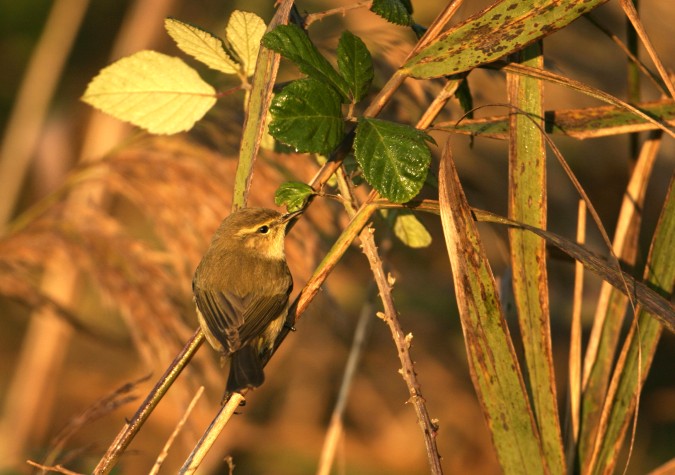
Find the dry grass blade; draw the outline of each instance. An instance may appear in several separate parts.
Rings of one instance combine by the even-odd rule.
[[[516,52],[566,26],[580,16],[605,3],[608,0],[588,0],[582,3],[559,0],[551,0],[523,3],[500,0],[449,29],[406,62],[403,72],[414,77],[427,79],[462,73],[484,64],[489,63],[511,53]]]
[[[582,362],[582,326],[581,317],[583,298],[583,290],[584,272],[583,263],[576,261],[575,266],[573,305],[570,328],[570,345],[568,363],[568,388],[567,397],[568,403],[565,421],[566,425],[566,444],[567,450],[566,459],[568,467],[573,467],[576,459],[580,424],[580,407],[582,374],[581,370]],[[585,241],[586,229],[586,209],[584,200],[580,200],[578,206],[577,243],[583,245]]]
[[[614,262],[610,262],[575,243],[554,233],[521,223],[482,210],[472,209],[478,221],[498,223],[526,229],[546,239],[548,243],[559,249],[574,259],[583,262],[585,267],[599,276],[620,291],[630,293],[630,297],[634,302],[653,314],[660,322],[672,332],[675,333],[675,309],[669,301],[660,294],[662,288],[658,286],[655,290],[626,273],[617,269]]]
[[[639,405],[639,399],[643,384],[649,371],[663,327],[662,323],[646,309],[640,308],[625,342],[615,369],[602,413],[588,472],[592,474],[608,474],[613,472],[633,413]],[[675,279],[675,249],[672,244],[675,240],[675,178],[671,178],[669,190],[655,231],[644,277],[649,284],[659,288],[660,293],[665,296],[672,295]],[[674,331],[674,325],[669,330]]]
[[[663,65],[651,42],[641,21],[640,21],[638,13],[632,0],[622,0],[621,3],[624,12],[632,24],[639,36],[647,52],[652,60],[669,92],[671,98],[675,98],[675,87],[674,87],[670,76]]]
[[[98,419],[108,414],[117,408],[134,400],[136,396],[130,394],[139,384],[149,380],[149,375],[126,384],[119,388],[109,395],[104,397],[90,406],[80,415],[70,420],[67,426],[53,439],[49,453],[43,462],[43,465],[50,466],[54,464],[66,444],[84,425],[89,424]]]
[[[511,263],[513,280],[513,291],[528,372],[533,407],[550,473],[562,474],[566,472],[558,413],[555,379],[553,364],[545,239],[517,229],[509,229]],[[545,229],[547,212],[546,155],[541,118],[543,114],[543,85],[540,80],[507,73],[507,89],[509,101],[518,113],[511,114],[509,132],[509,218]],[[543,68],[543,57],[541,45],[536,42],[517,54],[518,63],[535,68]]]
[[[486,419],[491,431],[494,444],[503,470],[508,473],[517,473],[527,466],[531,473],[547,473],[548,469],[520,370],[506,322],[502,313],[493,276],[487,260],[454,166],[449,145],[446,144],[442,156],[439,177],[439,205],[445,238],[453,274],[455,290],[469,362],[471,376]]]
[[[152,475],[157,475],[164,461],[168,455],[170,449],[174,441],[184,426],[191,413],[204,391],[204,387],[201,386],[186,409],[181,419],[178,423],[162,450],[149,474]]]
[[[184,463],[179,472],[180,475],[187,475],[195,473],[201,464],[215,442],[236,410],[244,401],[244,396],[239,393],[233,393],[225,405],[223,405]]]
[[[96,475],[104,475],[110,472],[114,467],[123,453],[144,424],[157,405],[204,341],[205,337],[201,331],[197,331],[182,351],[176,358],[156,384],[132,418],[120,431],[104,455],[99,461],[93,472]]]
[[[343,377],[325,438],[316,473],[318,475],[330,475],[338,444],[343,434],[343,419],[352,384],[365,344],[365,338],[370,323],[373,319],[374,306],[371,301],[375,296],[373,284],[368,293],[371,297],[364,305],[360,313],[348,359],[345,366]]]
[[[347,5],[326,10],[321,12],[309,14],[305,17],[304,21],[304,25],[307,29],[313,22],[320,21],[329,16],[334,15],[340,15],[344,16],[347,12],[347,11],[361,8],[369,8],[373,4],[372,0],[368,0],[364,1],[361,1],[351,5]]]
[[[511,72],[548,81],[565,86],[623,109],[631,112],[637,116],[649,122],[670,136],[675,138],[675,132],[669,129],[667,124],[653,118],[638,108],[623,101],[609,94],[580,82],[551,72],[512,63],[507,64],[496,62],[486,67],[500,69],[506,72]]]
[[[629,293],[636,305],[640,305],[653,314],[666,327],[675,334],[675,310],[669,300],[659,294],[660,287],[653,289],[644,283],[637,280],[629,274],[617,269],[615,261],[609,261],[574,242],[554,233],[506,218],[497,214],[476,208],[471,208],[472,215],[475,220],[481,222],[500,224],[513,227],[525,229],[547,240],[548,245],[560,250],[575,260],[582,262],[586,268],[600,277],[620,292]],[[438,214],[443,205],[431,200],[424,200],[417,202],[411,202],[404,205],[389,203],[382,200],[373,203],[373,207],[388,209],[404,207]]]
[[[627,296],[604,281],[601,288],[584,361],[582,409],[582,429],[579,442],[579,457],[587,462],[605,399],[608,384],[628,303]],[[660,132],[656,132],[644,143],[626,190],[615,229],[613,244],[613,251],[626,264],[633,265],[636,260],[640,225],[647,187],[657,155],[662,143]]]
[[[544,112],[544,128],[547,133],[564,135],[581,140],[585,139],[639,132],[658,129],[655,125],[622,108],[614,106],[601,106],[576,109],[561,109]],[[487,137],[504,140],[508,138],[509,124],[509,116],[494,116],[474,119],[464,119],[460,122],[452,121],[439,122],[433,125],[433,130],[445,130],[456,133]],[[657,101],[640,103],[635,105],[650,115],[671,126],[675,126],[675,102],[669,99],[664,99]]]
[[[657,468],[651,471],[648,475],[673,475],[675,472],[675,458],[674,458]]]
[[[69,470],[64,467],[60,465],[51,466],[39,464],[30,460],[26,462],[32,466],[40,469],[44,472],[51,472],[60,473],[66,475],[83,475],[83,474]]]
[[[635,30],[629,30],[634,33],[629,33],[629,37],[626,41],[630,44],[630,48],[620,40],[618,36],[599,23],[591,14],[588,14],[583,17],[589,21],[613,41],[624,53],[634,66],[636,68],[652,81],[652,82],[662,93],[667,94],[667,88],[664,82],[643,63],[636,55],[637,51],[634,53],[631,49],[638,50],[631,37],[635,36]],[[629,72],[629,76],[634,73]]]

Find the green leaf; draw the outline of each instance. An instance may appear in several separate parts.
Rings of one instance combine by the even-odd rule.
[[[415,215],[409,212],[399,212],[396,217],[393,229],[395,234],[403,243],[412,248],[421,248],[428,247],[431,243],[433,239],[423,224],[417,219]]]
[[[366,180],[384,197],[395,203],[407,202],[418,194],[423,185],[428,172],[431,157],[431,153],[425,142],[434,140],[425,133],[409,126],[376,119],[361,118],[358,122],[354,144],[354,151],[356,160],[363,169]]]
[[[603,0],[574,1],[570,0],[539,0],[523,1],[501,0],[489,8],[478,13],[448,30],[413,57],[404,65],[403,72],[418,78],[430,78],[456,74],[496,60],[515,51],[520,50],[529,44],[546,36],[564,27],[584,14],[607,1]]]
[[[408,26],[413,24],[412,17],[412,6],[409,0],[374,0],[370,10],[386,20],[392,23],[404,26]]]
[[[462,109],[466,114],[466,119],[473,119],[474,115],[473,110],[473,100],[467,77],[466,77],[461,80],[455,93],[455,97],[457,98]]]
[[[302,72],[315,79],[328,83],[342,95],[345,100],[349,100],[349,86],[328,61],[318,50],[311,41],[305,31],[294,25],[281,25],[263,36],[262,43],[265,47],[273,50],[294,62]]]
[[[353,102],[358,102],[366,95],[371,84],[374,76],[372,60],[370,53],[362,40],[347,30],[342,35],[338,44],[337,53],[338,68],[341,75],[345,80],[349,86]]]
[[[264,21],[256,14],[237,10],[232,13],[226,28],[226,37],[232,47],[238,56],[242,63],[244,73],[248,77],[252,75],[255,69],[256,62],[262,39],[266,29]]]
[[[280,185],[275,194],[275,203],[279,206],[286,205],[288,212],[293,212],[302,209],[308,199],[311,195],[315,194],[315,190],[310,186],[304,183],[292,181],[294,182],[286,182]]]
[[[167,32],[173,39],[181,50],[211,68],[227,74],[235,74],[239,71],[241,67],[236,59],[229,54],[222,39],[205,30],[173,18],[167,18],[165,21],[165,28]]]
[[[344,131],[340,97],[331,87],[316,79],[309,78],[295,81],[286,86],[273,100],[270,109],[273,119],[269,126],[270,134],[278,140],[294,147],[298,151],[328,154],[342,140]]]
[[[129,122],[156,134],[171,134],[189,130],[216,102],[215,91],[211,86],[202,80],[196,71],[179,59],[152,51],[141,51],[131,56],[123,58],[102,70],[89,84],[81,100],[96,108],[121,120]]]

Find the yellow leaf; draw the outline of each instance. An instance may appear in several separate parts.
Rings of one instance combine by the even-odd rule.
[[[396,216],[396,220],[394,224],[394,233],[403,243],[412,248],[421,248],[429,246],[432,240],[431,236],[422,223],[411,213],[401,213]]]
[[[172,18],[165,19],[165,28],[181,50],[213,69],[220,71],[227,74],[235,74],[239,72],[241,68],[237,61],[230,56],[225,48],[222,39],[206,31],[194,26]]]
[[[244,72],[248,78],[254,73],[257,56],[261,45],[261,39],[265,32],[266,28],[264,21],[254,13],[246,12],[237,10],[233,12],[226,28],[226,37],[229,42],[243,63]]]
[[[197,73],[180,59],[152,51],[141,51],[131,56],[123,58],[102,70],[89,84],[82,98],[84,102],[123,121],[129,122],[156,134],[172,134],[190,129],[216,102],[215,91],[210,85],[203,81]]]

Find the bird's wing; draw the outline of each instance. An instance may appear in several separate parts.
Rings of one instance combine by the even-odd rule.
[[[243,299],[234,294],[226,292],[206,290],[195,286],[194,291],[196,305],[202,316],[212,335],[218,339],[228,353],[235,351],[243,345],[239,337],[239,329],[243,324],[243,318],[245,310],[245,303]]]
[[[240,297],[230,292],[204,290],[195,286],[194,291],[196,304],[212,334],[218,339],[228,353],[236,351],[256,336],[262,333],[265,327],[283,312],[288,302],[288,293],[279,294],[253,298],[249,296]]]
[[[261,334],[268,325],[285,311],[288,301],[288,293],[284,293],[264,297],[251,302],[244,317],[244,322],[239,331],[239,337],[242,341],[247,342],[251,339]]]

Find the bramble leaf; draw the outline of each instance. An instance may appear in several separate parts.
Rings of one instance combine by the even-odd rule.
[[[311,78],[307,78],[292,82],[288,85],[273,99],[270,109],[273,119],[269,126],[269,132],[276,139],[293,147],[299,152],[311,152],[327,154],[343,139],[344,125],[341,109],[341,99],[335,90],[321,81]]]
[[[305,204],[308,198],[315,193],[314,189],[305,183],[292,181],[283,183],[280,185],[275,194],[275,203],[279,206],[286,205],[288,212],[292,212],[300,210]]]
[[[343,96],[344,100],[349,100],[349,87],[347,83],[313,44],[305,31],[294,25],[280,25],[263,36],[262,44],[292,61],[296,64],[303,73],[319,81],[328,83]]]
[[[412,6],[409,0],[374,0],[370,9],[370,10],[386,20],[392,23],[404,26],[408,26],[413,23],[412,16]]]
[[[432,238],[430,234],[422,223],[417,218],[415,215],[409,212],[401,212],[396,215],[393,229],[395,234],[403,243],[412,248],[420,248],[427,247],[431,244]]]
[[[216,102],[215,91],[210,85],[202,80],[196,71],[179,59],[152,51],[141,51],[131,56],[123,58],[103,69],[89,84],[81,100],[96,108],[121,120],[129,122],[156,134],[171,134],[189,130],[197,120],[201,119]]]
[[[181,50],[206,65],[212,69],[228,74],[236,74],[241,68],[238,61],[232,56],[228,52],[222,39],[205,30],[173,18],[167,18],[165,21],[165,28]]]
[[[431,153],[425,141],[434,141],[426,133],[406,125],[375,119],[360,118],[356,130],[356,136],[354,142],[354,153],[357,161],[363,170],[366,180],[384,197],[393,202],[400,203],[407,202],[418,194],[424,184],[431,158]]]
[[[341,75],[345,80],[349,86],[353,102],[358,102],[366,95],[371,84],[374,76],[372,60],[370,53],[362,40],[357,36],[346,30],[342,35],[338,44],[337,53],[338,68]]]
[[[254,72],[259,49],[261,45],[261,40],[266,30],[266,26],[263,20],[257,14],[237,10],[232,13],[226,28],[226,37],[232,47],[242,63],[244,72],[247,77],[251,76]]]

